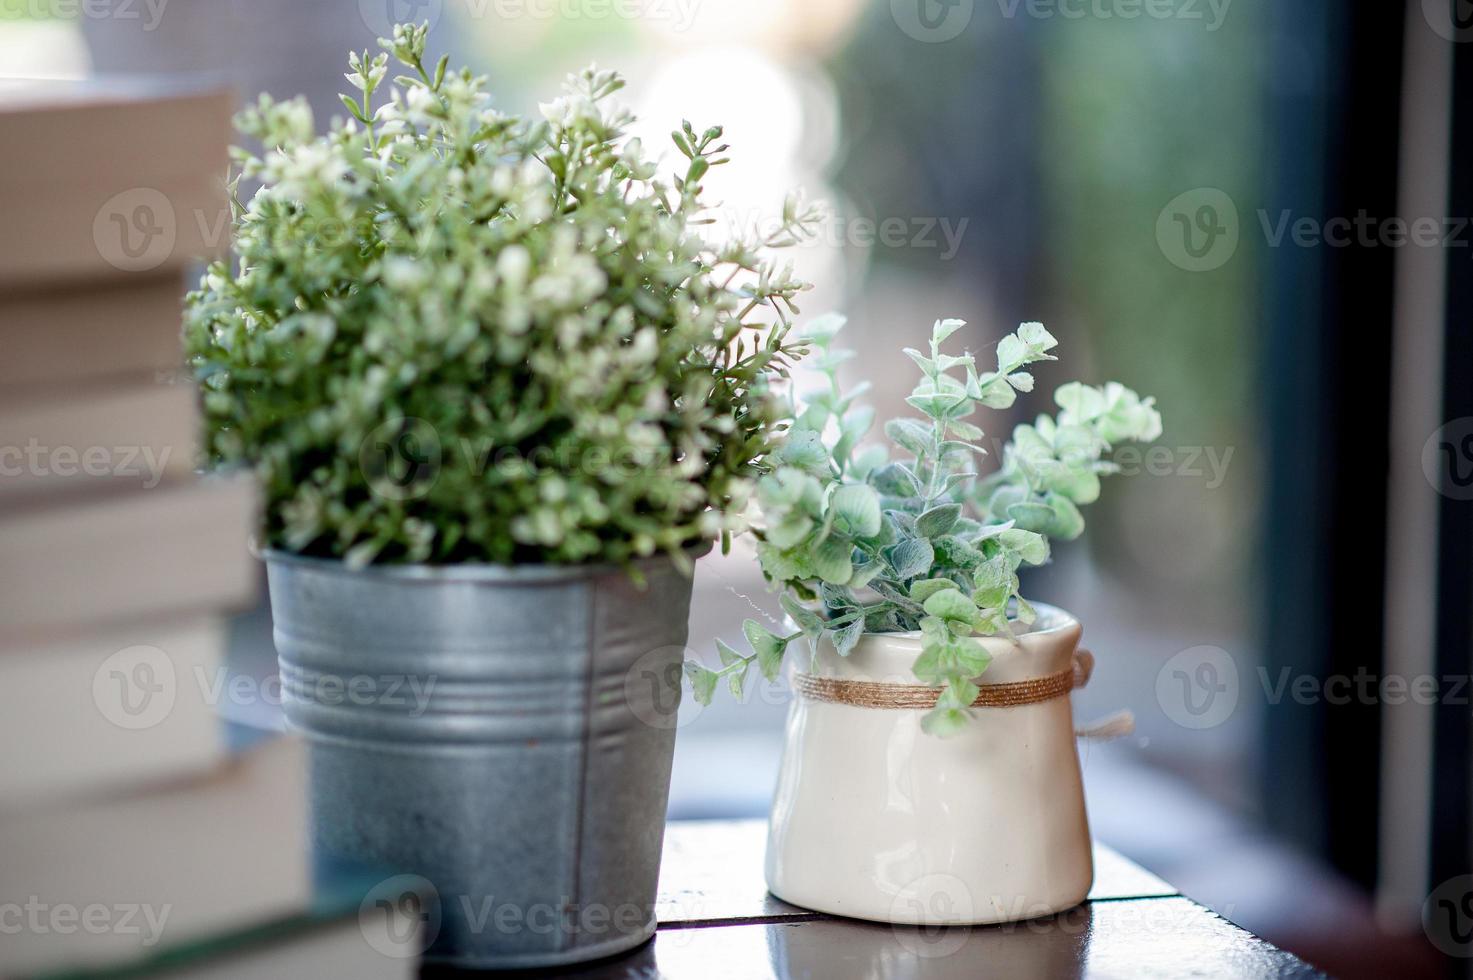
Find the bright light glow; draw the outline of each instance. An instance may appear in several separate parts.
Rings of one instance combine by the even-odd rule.
[[[802,54],[809,57],[834,49],[847,37],[854,22],[864,7],[863,0],[804,0],[800,4],[787,0],[717,0],[710,2],[687,0],[689,7],[673,2],[670,7],[684,11],[680,16],[640,19],[640,26],[675,50],[688,50],[695,45],[748,44],[768,50]]]
[[[679,170],[684,162],[668,134],[688,118],[698,132],[716,121],[724,126],[723,142],[731,143],[731,162],[713,169],[703,181],[717,221],[705,233],[714,242],[755,228],[768,233],[777,227],[785,194],[800,187],[810,200],[832,200],[832,191],[824,185],[821,169],[827,165],[835,142],[833,107],[816,103],[834,99],[832,88],[798,76],[758,49],[731,45],[707,47],[669,58],[638,86],[637,123],[632,133],[642,139],[648,152],[662,154],[663,172]],[[820,229],[817,242],[775,253],[779,261],[792,262],[798,275],[825,288],[805,294],[800,301],[805,317],[836,307],[843,300],[845,261],[843,242],[831,223]]]
[[[732,143],[732,162],[712,170],[705,183],[712,198],[743,214],[775,211],[791,184],[803,132],[803,109],[797,85],[785,70],[757,50],[743,47],[718,47],[699,50],[667,60],[640,85],[636,110],[639,120],[634,129],[647,148],[678,156],[667,134],[687,118],[699,131],[718,121],[724,127],[723,141]]]
[[[20,78],[81,79],[90,74],[91,60],[85,41],[74,23],[58,20],[16,21],[0,22],[0,77]]]

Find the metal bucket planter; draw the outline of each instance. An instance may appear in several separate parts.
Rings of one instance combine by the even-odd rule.
[[[425,959],[474,968],[523,968],[561,965],[614,955],[648,940],[655,928],[654,909],[691,591],[691,579],[665,557],[641,563],[642,588],[620,567],[466,566],[349,569],[340,562],[266,553],[287,718],[310,740],[313,841],[320,859],[370,862],[428,879],[438,897],[438,913],[426,916]]]

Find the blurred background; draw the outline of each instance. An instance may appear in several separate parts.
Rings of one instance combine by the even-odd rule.
[[[1087,516],[1091,531],[1024,584],[1029,595],[1076,612],[1100,666],[1075,706],[1081,722],[1129,708],[1137,720],[1133,737],[1082,746],[1095,834],[1226,916],[1336,974],[1441,975],[1421,919],[1430,892],[1469,870],[1469,665],[1473,410],[1469,366],[1469,176],[1473,153],[1473,26],[1457,1],[1057,0],[163,0],[90,5],[34,0],[0,7],[0,74],[72,76],[139,71],[224,74],[241,94],[307,95],[322,123],[336,113],[348,49],[366,47],[395,20],[429,20],[431,47],[488,74],[503,109],[535,112],[568,73],[593,61],[622,70],[646,146],[664,146],[679,121],[724,125],[733,160],[708,180],[726,228],[770,221],[792,187],[832,207],[817,239],[794,252],[799,271],[817,283],[804,313],[846,312],[851,380],[871,378],[881,418],[899,414],[914,377],[899,348],[920,343],[938,316],[967,319],[966,345],[983,354],[1022,320],[1043,320],[1061,340],[1061,364],[1044,366],[1032,401],[987,421],[988,439],[1003,439],[1066,379],[1117,380],[1158,398],[1167,426],[1158,448],[1130,458]],[[674,817],[764,817],[774,783],[788,692],[773,685],[684,710],[670,811]],[[706,656],[746,618],[774,619],[776,607],[746,549],[700,565],[691,647]],[[233,669],[262,676],[275,670],[265,605],[232,625]],[[241,706],[243,721],[277,725],[272,706]]]

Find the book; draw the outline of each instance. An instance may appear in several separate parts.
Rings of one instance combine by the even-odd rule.
[[[211,477],[78,501],[67,507],[46,507],[46,502],[0,509],[0,552],[5,558],[4,584],[0,586],[0,623],[6,627],[0,650],[53,636],[85,634],[100,624],[245,608],[255,597],[260,573],[247,547],[255,515],[255,490],[247,475]]]
[[[0,950],[0,975],[41,976],[169,971],[171,975],[226,978],[318,975],[317,966],[336,976],[408,976],[415,965],[411,940],[420,925],[390,902],[369,903],[375,889],[399,880],[383,869],[333,867],[314,863],[309,849],[305,749],[298,739],[287,737],[265,742],[233,758],[209,776],[146,788],[103,801],[0,819],[0,852],[7,856],[0,880],[0,908],[15,910]]]
[[[181,372],[181,309],[187,281],[177,268],[157,274],[138,274],[125,279],[0,293],[0,392],[23,395],[63,383],[130,381],[151,381]]]
[[[0,214],[4,214],[5,234],[0,237],[0,289],[118,278],[167,269],[182,270],[197,259],[222,256],[228,250],[230,227],[226,180],[234,99],[228,90],[161,80],[99,78],[85,81],[6,81],[0,84]]]
[[[171,968],[166,976],[186,980],[278,980],[283,977],[352,978],[356,980],[411,980],[420,975],[418,959],[412,956],[385,956],[383,949],[414,948],[417,942],[403,938],[420,927],[399,904],[383,906],[385,914],[369,916],[346,916],[324,923],[305,922],[302,927],[271,936],[237,944],[212,956],[203,952],[189,957],[174,957],[175,961],[158,965]]]
[[[0,718],[9,737],[0,738],[0,814],[47,805],[62,805],[154,782],[198,774],[220,764],[228,757],[217,702],[231,695],[224,674],[224,627],[215,617],[204,618],[119,625],[69,640],[7,649],[0,657]]]
[[[191,385],[144,383],[134,385],[104,386],[76,396],[66,389],[25,397],[0,389],[0,505],[60,490],[86,487],[152,490],[168,479],[179,479],[191,473],[196,464],[198,417],[195,388]]]

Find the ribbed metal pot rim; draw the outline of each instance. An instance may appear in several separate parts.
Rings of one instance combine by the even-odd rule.
[[[606,562],[561,565],[547,564],[498,565],[489,563],[376,565],[371,564],[355,569],[350,568],[340,559],[308,556],[273,548],[262,548],[252,541],[251,551],[264,562],[300,567],[320,573],[399,580],[441,582],[507,583],[543,583],[591,578],[632,570],[647,571],[671,561],[669,554],[660,553],[625,564]],[[712,551],[713,542],[707,541],[684,549],[684,553],[693,562]]]

